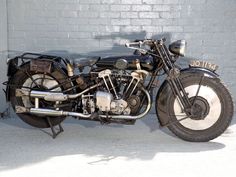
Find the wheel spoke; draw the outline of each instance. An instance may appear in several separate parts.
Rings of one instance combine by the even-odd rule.
[[[43,74],[43,78],[41,80],[41,87],[43,85],[45,78],[45,74]]]
[[[189,118],[190,117],[186,116],[182,118],[171,122],[164,126],[168,126],[182,121]],[[175,116],[179,116],[177,115],[172,115]],[[181,116],[182,116],[182,115],[181,114]]]
[[[174,117],[183,116],[187,116],[185,114],[183,115],[184,114],[180,115],[182,114],[177,115],[175,114],[173,115],[169,115],[172,116],[176,116]]]
[[[200,90],[202,81],[203,81],[204,76],[202,76],[200,80],[198,88],[196,94],[194,98],[194,100],[192,104],[192,107],[195,103],[195,102]]]

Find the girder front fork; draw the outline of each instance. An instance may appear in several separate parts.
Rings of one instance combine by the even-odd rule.
[[[188,117],[189,116],[191,115],[191,111],[192,105],[188,97],[188,95],[185,90],[179,78],[180,77],[176,77],[174,78],[169,78],[169,80],[168,80],[172,90],[174,94],[179,100],[181,104],[183,110],[181,111],[184,111]]]

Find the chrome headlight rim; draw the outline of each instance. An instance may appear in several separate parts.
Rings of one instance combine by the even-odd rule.
[[[185,55],[187,44],[186,40],[180,40],[180,48],[179,52],[180,56],[185,56]]]

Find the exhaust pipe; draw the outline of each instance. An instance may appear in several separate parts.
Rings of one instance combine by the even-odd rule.
[[[52,116],[70,116],[79,117],[88,118],[92,115],[88,114],[90,115],[86,115],[81,113],[73,112],[62,111],[56,110],[46,109],[34,108],[30,108],[29,112],[33,114],[43,115]]]
[[[83,113],[70,112],[59,110],[46,109],[38,108],[27,108],[20,106],[15,106],[15,112],[19,114],[22,113],[29,113],[37,115],[41,115],[57,117],[58,116],[72,116],[79,117],[88,118],[92,115],[88,114],[90,115],[81,114]]]
[[[66,94],[59,92],[54,92],[39,91],[31,90],[33,91],[29,91],[22,89],[16,89],[16,97],[28,96],[36,98],[41,98],[47,101],[53,101],[51,102],[58,101],[65,101],[70,99],[74,99],[95,88],[102,85],[102,83],[99,83],[92,86],[77,94]]]
[[[60,110],[45,109],[39,108],[27,108],[19,106],[17,106],[15,107],[16,113],[29,113],[37,115],[54,116],[54,117],[61,116],[70,116],[86,118],[88,119],[92,117],[94,115],[90,114],[86,114],[86,115],[81,113],[64,111]],[[143,90],[146,95],[148,100],[148,104],[147,107],[144,112],[136,116],[124,115],[109,115],[108,118],[118,119],[122,119],[133,120],[139,119],[143,117],[148,113],[151,108],[151,98],[148,92],[144,88]],[[99,117],[103,118],[107,118],[107,115],[99,115]]]
[[[94,115],[90,114],[84,114],[75,112],[71,112],[59,110],[46,109],[38,108],[26,108],[21,106],[17,106],[15,107],[16,113],[29,113],[37,115],[53,116],[57,117],[58,116],[70,116],[86,118],[88,119],[92,117]],[[108,115],[108,118],[107,115],[99,115],[99,117],[104,118],[122,119],[133,120],[139,119],[143,117],[148,113],[151,108],[151,99],[150,95],[147,90],[146,91],[143,87],[142,89],[147,97],[147,99],[148,103],[146,108],[145,111],[140,114],[136,116],[124,115]]]

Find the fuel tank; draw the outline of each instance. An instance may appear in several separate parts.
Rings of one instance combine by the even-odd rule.
[[[119,56],[105,57],[98,60],[96,64],[97,66],[98,67],[112,69],[116,69],[116,63],[117,61],[123,59],[121,60],[126,61],[127,65],[127,70],[136,70],[137,68],[137,64],[136,66],[137,59],[140,63],[141,69],[145,70],[150,71],[154,70],[154,60],[152,56],[148,55],[128,55],[126,56]]]

